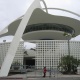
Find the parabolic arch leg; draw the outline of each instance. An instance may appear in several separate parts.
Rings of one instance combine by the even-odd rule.
[[[16,32],[12,42],[6,56],[2,65],[0,73],[0,77],[6,77],[8,75],[10,67],[15,56],[17,49],[18,46],[21,38],[23,34],[25,28],[30,18],[32,13],[34,10],[34,9],[38,8],[42,8],[40,7],[40,3],[39,0],[34,0],[32,4],[27,11],[22,20]]]

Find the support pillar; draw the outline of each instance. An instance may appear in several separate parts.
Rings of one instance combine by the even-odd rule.
[[[22,20],[16,32],[11,44],[6,56],[2,65],[0,72],[0,77],[4,77],[8,76],[9,70],[10,68],[16,53],[17,49],[18,46],[21,38],[26,27],[26,25],[27,25],[32,13],[36,8],[40,8],[40,1],[38,0],[34,0],[32,4],[27,11]]]

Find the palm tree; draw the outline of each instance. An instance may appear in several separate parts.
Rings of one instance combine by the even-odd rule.
[[[68,57],[69,65],[68,63],[69,69],[68,67],[68,71],[69,73],[71,69],[70,60],[70,43],[69,38],[71,37],[75,37],[75,34],[70,34],[65,32],[64,35],[66,38],[67,36],[68,44]]]
[[[72,35],[68,33],[64,33],[64,36],[68,38],[68,55],[70,55],[70,48],[69,37],[72,36]]]
[[[68,42],[68,55],[70,55],[70,43],[69,38],[71,37],[75,37],[75,34],[70,34],[65,32],[63,35],[67,38]]]

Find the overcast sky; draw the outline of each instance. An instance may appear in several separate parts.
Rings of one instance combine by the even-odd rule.
[[[0,0],[0,31],[9,24],[16,19],[25,14],[26,11],[29,7],[33,1],[34,0]],[[46,3],[48,7],[59,8],[69,10],[74,12],[80,15],[80,7],[79,9],[80,5],[80,0],[45,0]],[[63,12],[59,11],[52,10],[54,11],[49,10],[50,15],[51,14],[62,15]],[[10,37],[6,37],[0,38],[0,42],[2,42],[5,38],[7,41],[11,41],[13,37],[12,36]],[[69,13],[63,13],[67,16],[70,16],[79,20],[80,20],[80,17],[78,17]],[[74,39],[72,40],[79,40],[80,42],[80,36],[78,36]]]

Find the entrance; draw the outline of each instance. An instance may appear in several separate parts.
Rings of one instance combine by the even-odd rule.
[[[35,61],[34,57],[24,57],[24,63],[23,61],[24,65],[31,66],[35,66]]]
[[[29,65],[34,66],[35,64],[35,60],[33,59],[26,59],[26,65]]]

